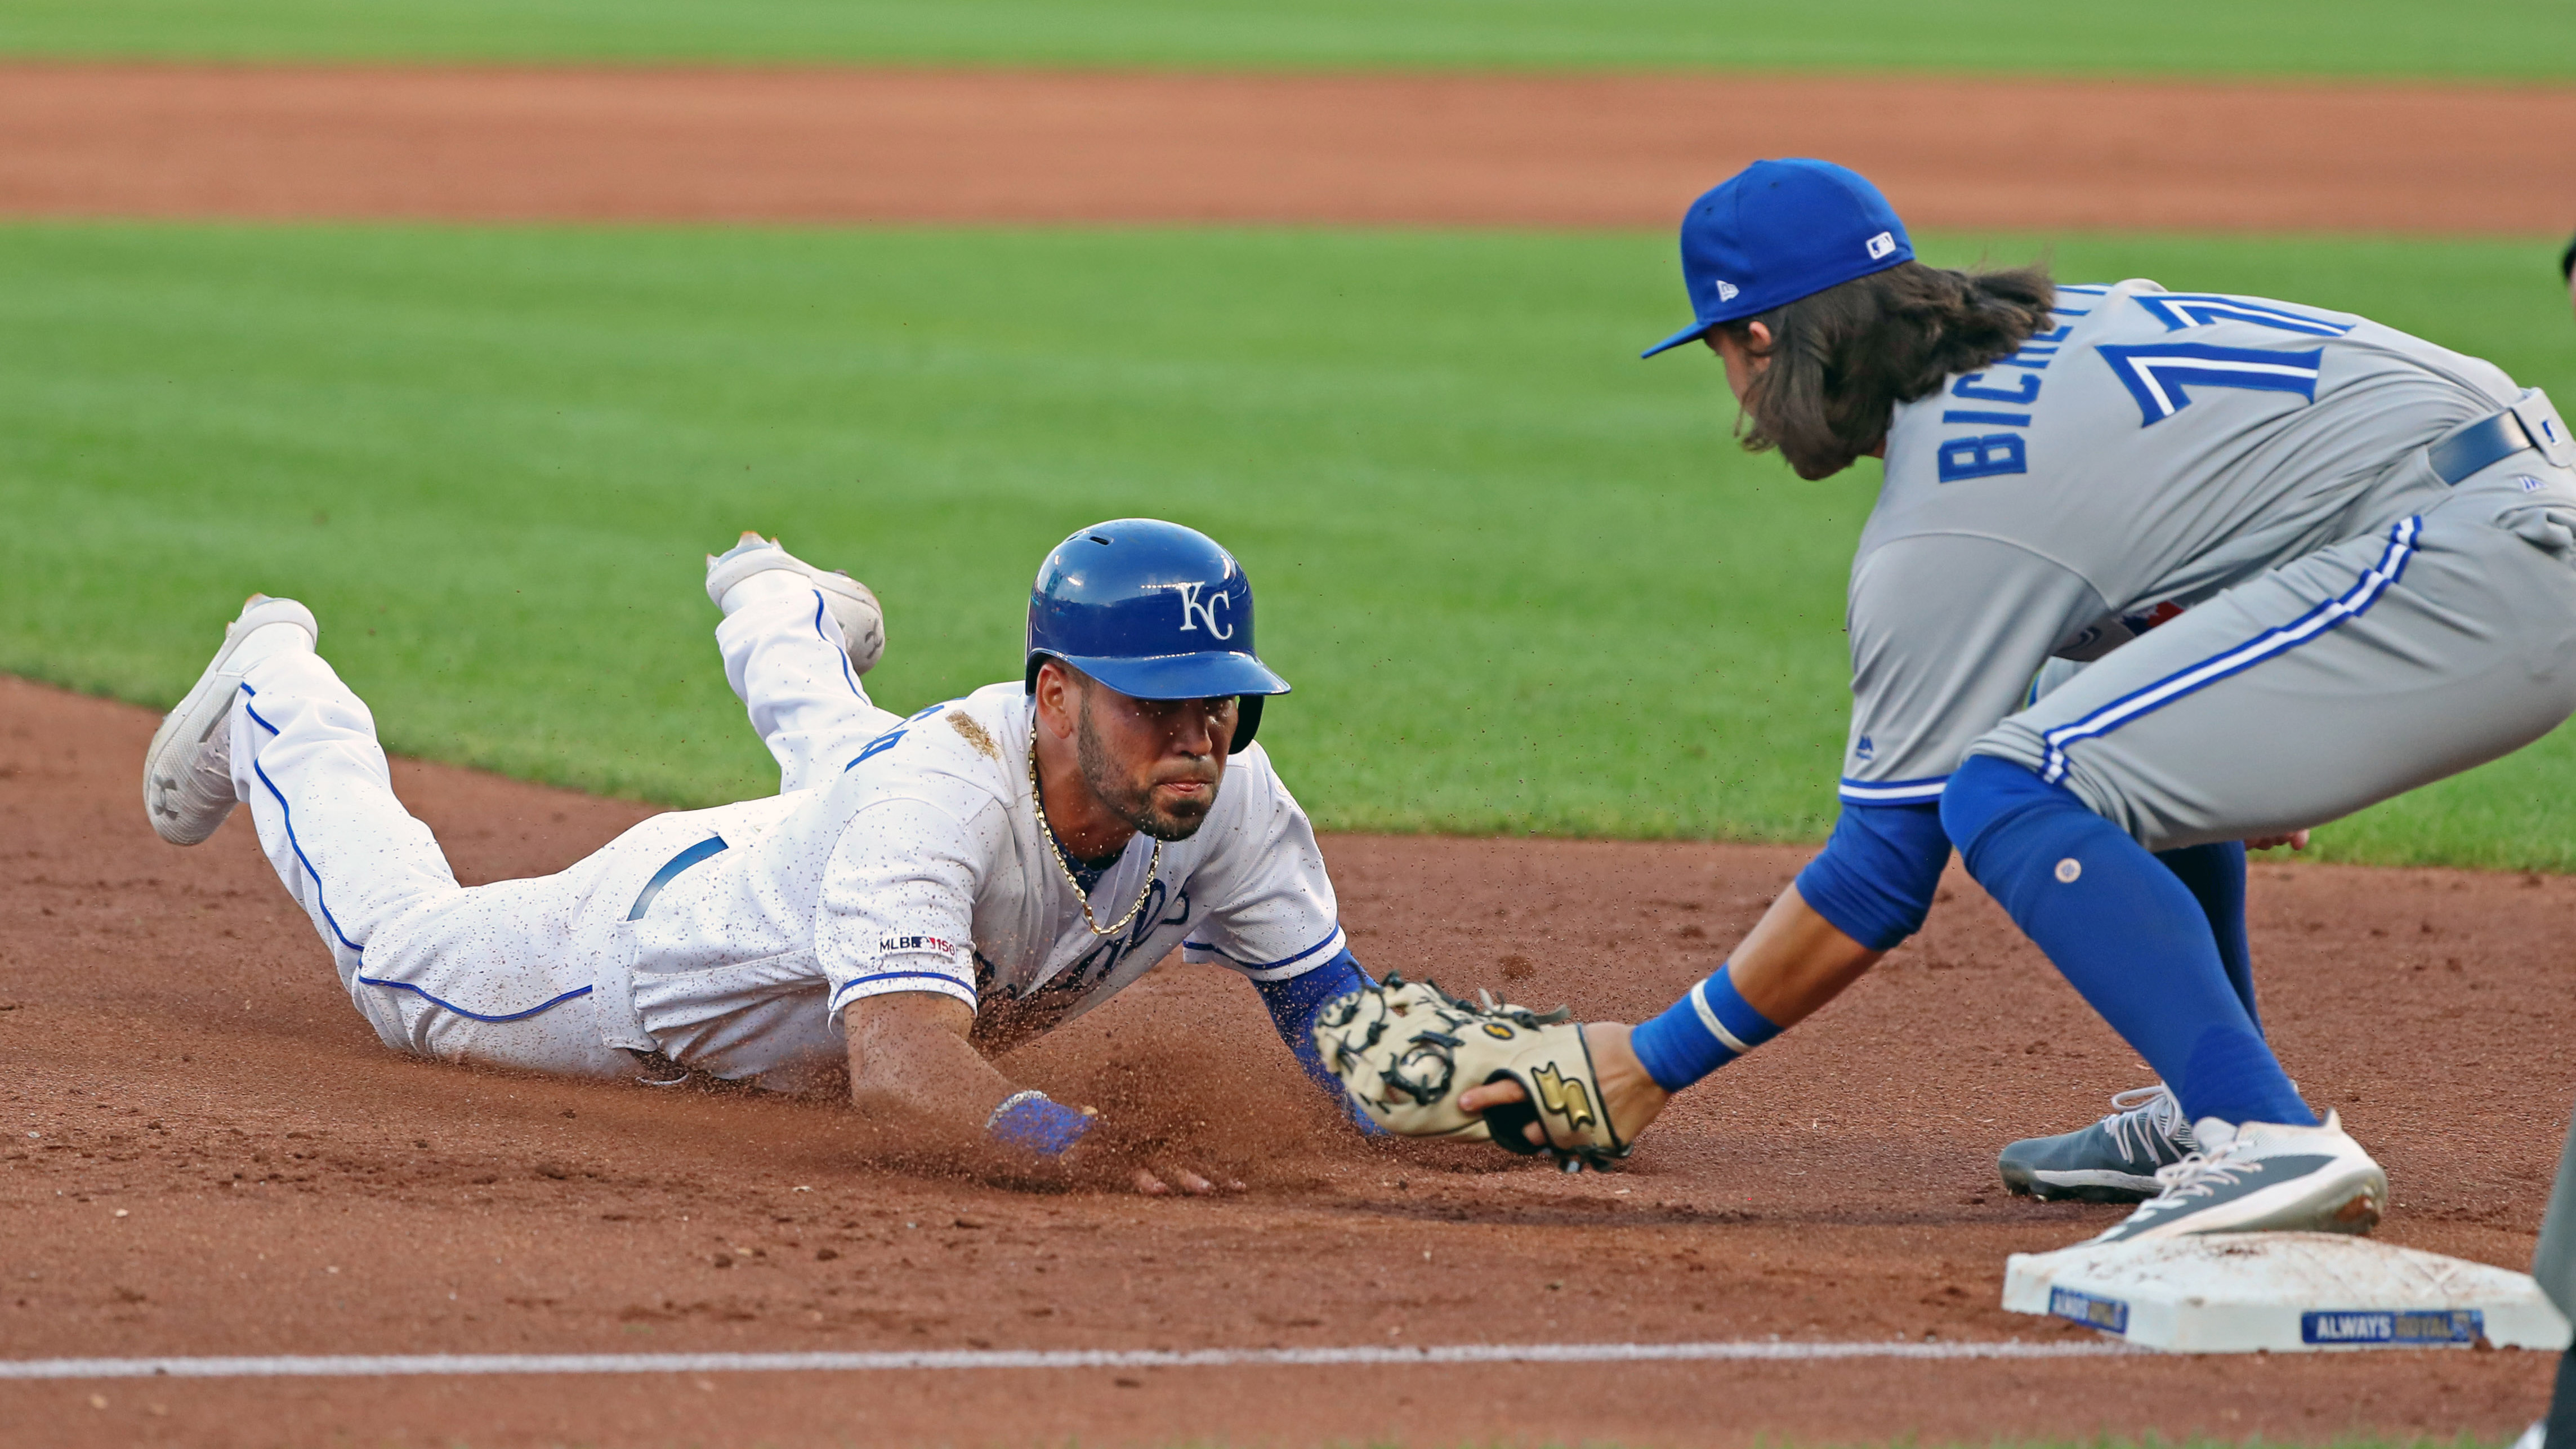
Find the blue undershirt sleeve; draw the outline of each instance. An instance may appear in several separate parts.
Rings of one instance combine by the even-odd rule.
[[[1879,804],[1846,801],[1825,849],[1800,872],[1795,885],[1802,899],[1832,925],[1871,950],[1892,949],[1922,927],[1952,847],[1941,825],[1938,802]]]
[[[1364,1135],[1384,1135],[1384,1129],[1360,1112],[1323,1062],[1310,1033],[1319,1008],[1334,999],[1375,984],[1346,947],[1334,957],[1311,970],[1285,980],[1253,982],[1278,1032],[1307,1076],[1323,1088]]]

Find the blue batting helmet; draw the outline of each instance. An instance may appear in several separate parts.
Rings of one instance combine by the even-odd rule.
[[[1263,696],[1288,693],[1291,687],[1254,654],[1253,592],[1237,561],[1212,539],[1192,529],[1156,519],[1120,519],[1078,530],[1049,553],[1033,584],[1027,620],[1026,687],[1033,691],[1041,661],[1052,656],[1130,697],[1160,700],[1241,696],[1238,722],[1231,748],[1237,753],[1250,743],[1259,723]]]

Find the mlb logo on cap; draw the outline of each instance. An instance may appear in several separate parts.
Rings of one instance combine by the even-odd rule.
[[[1695,315],[1693,323],[1641,354],[1647,357],[1701,338],[1712,326],[1753,316],[1826,289],[1913,259],[1914,253],[1904,227],[1882,194],[1857,172],[1819,159],[1761,160],[1700,197],[1687,212],[1680,231],[1684,277]]]

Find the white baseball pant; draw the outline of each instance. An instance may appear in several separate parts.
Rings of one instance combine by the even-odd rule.
[[[315,926],[358,1010],[388,1046],[425,1057],[596,1078],[632,1078],[653,1043],[625,1004],[615,930],[659,871],[713,833],[736,845],[756,837],[792,808],[794,792],[826,782],[859,747],[901,720],[871,703],[847,662],[841,632],[818,593],[785,572],[766,574],[716,631],[727,677],[782,770],[782,795],[712,809],[656,815],[557,875],[461,887],[430,831],[396,798],[370,711],[317,653],[285,651],[249,669],[230,723],[234,790],[249,807],[263,852]]]

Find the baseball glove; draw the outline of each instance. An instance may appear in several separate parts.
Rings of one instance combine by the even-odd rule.
[[[1550,1152],[1567,1171],[1606,1166],[1629,1153],[1607,1118],[1583,1028],[1562,1008],[1544,1015],[1479,994],[1481,1005],[1452,997],[1430,982],[1412,983],[1391,972],[1383,983],[1334,999],[1319,1011],[1312,1034],[1322,1059],[1367,1116],[1397,1135],[1491,1141],[1517,1154]],[[1519,1082],[1525,1100],[1470,1115],[1455,1104],[1458,1093],[1506,1078]],[[1524,1128],[1535,1121],[1549,1140],[1544,1148],[1527,1141]]]

